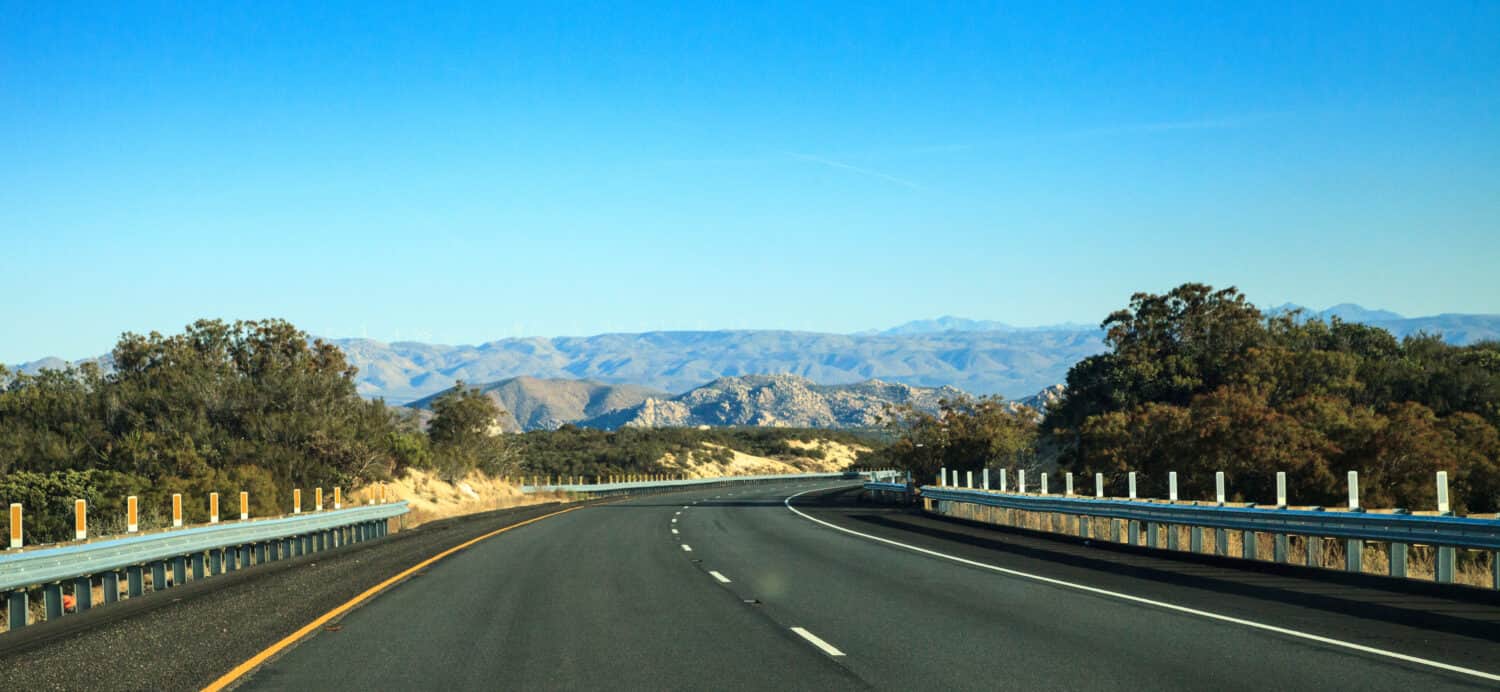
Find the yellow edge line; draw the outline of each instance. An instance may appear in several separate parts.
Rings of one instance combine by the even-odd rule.
[[[326,623],[377,595],[384,590],[414,573],[450,555],[496,535],[548,518],[583,508],[583,505],[547,514],[504,527],[477,537],[432,556],[370,588],[326,613],[247,660],[203,688],[203,692],[219,692],[273,656],[294,644]]]

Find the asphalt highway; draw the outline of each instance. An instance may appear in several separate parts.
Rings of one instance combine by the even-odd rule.
[[[710,489],[644,497],[590,506],[516,528],[439,561],[286,649],[236,682],[244,689],[590,689],[1255,689],[1443,690],[1500,688],[1500,608],[1494,598],[1288,568],[1243,569],[1216,559],[1168,557],[939,519],[900,509],[859,504],[849,485],[820,481]]]

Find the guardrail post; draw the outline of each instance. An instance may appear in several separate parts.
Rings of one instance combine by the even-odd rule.
[[[1041,494],[1045,495],[1049,494],[1049,474],[1045,472],[1040,474],[1041,484]]]
[[[1190,532],[1190,552],[1195,553],[1201,553],[1203,541],[1203,528],[1200,526],[1192,526]]]
[[[1137,499],[1137,491],[1136,472],[1128,472],[1128,496],[1131,501]]]
[[[1391,543],[1389,546],[1389,575],[1393,577],[1407,577],[1408,545],[1404,543]]]
[[[249,568],[252,564],[251,560],[252,556],[252,547],[248,545],[243,545],[238,547],[238,551],[240,560],[240,568]]]
[[[1277,508],[1283,509],[1287,507],[1287,481],[1286,472],[1276,472],[1276,479]]]
[[[223,573],[224,554],[222,548],[215,548],[208,551],[208,560],[209,576],[217,576]]]
[[[1146,522],[1144,526],[1146,537],[1146,547],[1153,548],[1157,547],[1157,524],[1153,522]]]
[[[1169,500],[1175,503],[1178,499],[1178,495],[1177,472],[1171,471],[1169,474]]]
[[[87,505],[86,501],[82,499],[75,500],[75,540],[87,540]]]
[[[1168,550],[1179,550],[1179,533],[1177,525],[1168,524],[1163,527],[1166,534],[1166,542]]]
[[[88,576],[75,577],[74,585],[75,611],[79,613],[89,610],[92,606],[92,578]]]
[[[1288,561],[1289,546],[1289,542],[1287,534],[1275,534],[1274,539],[1273,558],[1275,562],[1284,563]]]
[[[187,560],[185,556],[172,557],[172,584],[174,587],[183,585],[186,581]]]
[[[1450,515],[1449,494],[1448,475],[1446,471],[1440,471],[1436,473],[1437,505],[1438,512],[1443,515]]]
[[[1500,590],[1500,551],[1490,552],[1491,562],[1492,589]]]
[[[111,604],[117,602],[120,594],[119,581],[119,573],[115,571],[109,571],[100,575],[104,604]]]
[[[1086,515],[1078,515],[1078,536],[1090,539],[1092,530],[1092,516]]]
[[[1221,556],[1228,556],[1228,541],[1227,543],[1229,529],[1213,529],[1215,536],[1215,554]]]
[[[204,552],[197,552],[191,556],[193,580],[203,580],[206,576],[206,557]]]
[[[1452,546],[1437,546],[1437,554],[1435,568],[1435,579],[1438,583],[1449,584],[1453,583],[1456,570],[1456,549]]]
[[[1243,531],[1241,557],[1245,559],[1256,560],[1258,548],[1257,541],[1257,536],[1255,531]]]
[[[1120,543],[1119,523],[1115,518],[1109,518],[1110,534],[1109,541],[1116,543]]]
[[[209,520],[210,524],[215,524],[219,523],[219,494],[216,492],[211,492],[209,496]]]
[[[1095,482],[1096,498],[1102,499],[1104,497],[1103,474],[1095,472]]]
[[[990,490],[990,486],[989,471],[988,466],[982,470],[982,488],[987,491]]]
[[[43,593],[44,615],[46,621],[50,621],[61,618],[64,612],[62,600],[62,591],[61,584],[57,582],[53,582],[43,586]]]
[[[12,549],[19,549],[23,547],[23,516],[22,505],[19,503],[12,503],[9,507],[9,547]]]
[[[144,571],[142,565],[131,565],[126,568],[127,582],[127,595],[131,598],[141,597],[144,593]]]
[[[1321,537],[1309,536],[1306,539],[1306,566],[1322,567],[1321,553],[1322,551],[1322,541]]]
[[[255,554],[256,564],[265,564],[268,560],[268,544],[265,542],[260,542],[255,544]]]
[[[167,589],[167,564],[163,561],[154,561],[150,565],[153,582],[153,591],[163,591]]]
[[[127,533],[135,533],[139,531],[138,516],[138,500],[136,496],[127,496]]]
[[[1139,522],[1131,520],[1126,520],[1127,524],[1127,535],[1130,546],[1135,546],[1139,545],[1140,539],[1139,535],[1140,531]]]
[[[1363,541],[1359,539],[1346,539],[1345,543],[1346,551],[1346,571],[1355,572],[1362,572],[1362,561]],[[1348,471],[1348,509],[1355,512],[1362,511],[1359,495],[1358,471]]]
[[[1070,497],[1074,495],[1074,491],[1073,472],[1064,472],[1065,492],[1066,496]]]
[[[29,595],[23,588],[10,592],[7,596],[8,624],[10,631],[14,632],[28,625],[29,615]]]
[[[172,505],[172,527],[177,528],[182,527],[183,523],[182,498],[181,494],[173,494],[171,499]]]

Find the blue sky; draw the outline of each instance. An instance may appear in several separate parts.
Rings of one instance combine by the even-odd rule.
[[[0,362],[100,354],[124,331],[175,330],[197,317],[287,317],[314,334],[473,343],[509,336],[676,329],[760,328],[853,331],[946,314],[1030,324],[1098,321],[1137,290],[1161,291],[1188,280],[1240,286],[1260,305],[1354,302],[1413,315],[1500,310],[1500,2],[1375,3],[1015,4],[616,3],[326,4],[260,2],[141,4],[1,2],[0,15]]]

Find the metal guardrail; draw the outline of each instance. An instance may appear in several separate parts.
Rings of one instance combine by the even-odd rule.
[[[918,489],[921,499],[937,503],[932,509],[943,514],[952,513],[947,503],[959,503],[1012,510],[1075,517],[1074,529],[1080,537],[1090,537],[1090,522],[1080,520],[1084,517],[1109,519],[1109,540],[1121,543],[1120,522],[1125,523],[1128,544],[1153,548],[1178,549],[1176,532],[1165,530],[1166,546],[1158,546],[1158,528],[1184,526],[1192,528],[1191,552],[1203,551],[1202,534],[1205,529],[1214,533],[1215,553],[1228,557],[1227,532],[1243,532],[1240,558],[1258,559],[1254,534],[1262,533],[1274,535],[1273,561],[1288,561],[1288,536],[1303,536],[1315,547],[1325,538],[1346,540],[1345,570],[1362,572],[1361,557],[1365,541],[1390,544],[1389,565],[1390,576],[1407,577],[1407,552],[1410,544],[1436,547],[1435,580],[1443,584],[1454,581],[1456,549],[1500,551],[1500,521],[1496,519],[1356,510],[1289,509],[1282,507],[1234,507],[1211,503],[1191,503],[1025,494],[947,486],[927,486]],[[864,484],[867,491],[886,493],[907,493],[912,491],[900,484],[872,482]],[[1500,552],[1495,552],[1491,559],[1492,585],[1500,589]],[[1315,566],[1309,549],[1308,564]]]
[[[743,482],[824,478],[840,478],[844,476],[844,472],[826,473],[778,474],[734,476],[709,478],[613,483],[589,484],[522,485],[521,489],[523,493],[544,492],[614,493],[622,491],[684,487]]]
[[[386,535],[388,520],[408,513],[406,501],[264,519],[229,522],[59,546],[0,553],[0,592],[8,592],[9,626],[13,631],[28,624],[28,588],[42,586],[47,620],[64,615],[62,585],[71,582],[77,609],[91,608],[93,581],[97,575],[103,584],[106,604],[119,598],[119,572],[125,570],[129,597],[144,595],[144,569],[151,569],[152,590],[158,591],[185,583],[190,565],[194,581],[252,565],[277,560]]]

